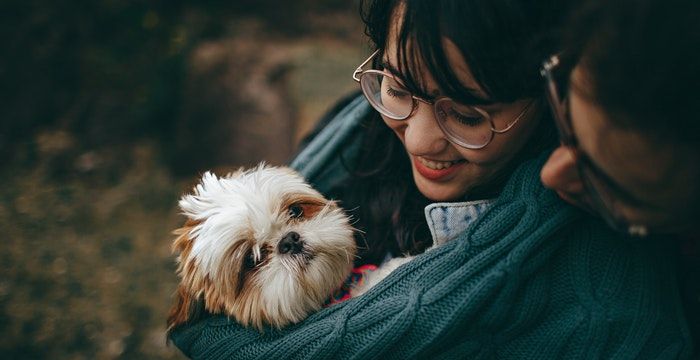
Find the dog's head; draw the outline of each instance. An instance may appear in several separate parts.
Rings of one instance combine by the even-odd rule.
[[[345,214],[333,201],[329,201],[306,183],[300,175],[288,168],[261,166],[247,171],[242,170],[221,178],[207,172],[191,194],[183,196],[178,204],[188,219],[184,226],[177,230],[172,250],[179,252],[178,271],[181,281],[177,294],[177,300],[168,319],[169,329],[191,320],[202,307],[212,313],[222,313],[234,317],[241,324],[261,329],[267,324],[278,328],[301,320],[313,311],[318,310],[349,273],[355,254],[353,230]]]

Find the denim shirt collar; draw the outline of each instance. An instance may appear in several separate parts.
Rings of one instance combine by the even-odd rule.
[[[449,202],[433,203],[425,207],[425,215],[433,240],[433,246],[439,246],[463,233],[471,223],[493,203],[493,199],[482,200],[462,202]]]

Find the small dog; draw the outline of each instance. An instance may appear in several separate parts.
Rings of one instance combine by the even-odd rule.
[[[328,200],[306,183],[302,177],[290,168],[266,166],[262,164],[255,169],[238,171],[221,178],[206,172],[192,195],[184,195],[178,203],[187,219],[185,225],[174,232],[177,236],[173,244],[173,251],[178,253],[178,274],[181,279],[176,296],[176,302],[167,318],[169,330],[194,319],[205,310],[211,313],[222,313],[233,317],[240,323],[262,331],[266,324],[279,328],[303,319],[312,312],[319,310],[350,273],[356,252],[353,228],[348,218],[335,202]]]

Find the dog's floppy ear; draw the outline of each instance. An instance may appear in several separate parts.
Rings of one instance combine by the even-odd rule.
[[[167,320],[167,329],[168,335],[174,329],[179,326],[189,322],[197,321],[205,312],[203,299],[201,297],[197,298],[192,294],[183,286],[179,284],[177,291],[174,305],[171,308]]]
[[[196,296],[193,288],[196,282],[194,279],[196,278],[194,265],[190,258],[193,242],[191,235],[192,229],[200,223],[196,220],[188,219],[183,226],[172,233],[178,236],[174,241],[172,247],[172,252],[179,253],[178,262],[178,273],[181,278],[175,296],[175,303],[171,308],[168,316],[167,323],[168,334],[176,327],[191,321],[197,320],[204,312],[204,302],[201,296]]]

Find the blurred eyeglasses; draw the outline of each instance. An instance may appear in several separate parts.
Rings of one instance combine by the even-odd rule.
[[[422,102],[433,106],[436,120],[439,126],[449,141],[459,146],[469,149],[481,149],[487,146],[492,140],[495,134],[501,134],[510,130],[527,112],[534,101],[529,102],[515,118],[500,129],[496,127],[490,115],[484,110],[476,106],[460,104],[447,97],[439,97],[432,100],[423,99],[413,94],[392,74],[384,70],[363,69],[381,50],[377,50],[356,69],[353,74],[353,79],[358,82],[364,95],[372,107],[380,113],[390,119],[399,121],[408,119],[418,107],[418,102]]]
[[[578,171],[588,197],[587,202],[588,210],[598,214],[611,226],[620,231],[626,232],[631,235],[642,237],[648,235],[648,227],[643,224],[631,224],[621,214],[618,209],[621,204],[632,207],[639,207],[637,200],[631,197],[602,171],[579,146],[579,142],[573,130],[568,106],[569,72],[562,69],[560,55],[554,55],[544,62],[540,71],[546,82],[546,92],[559,133],[562,144],[571,150],[576,161]]]

